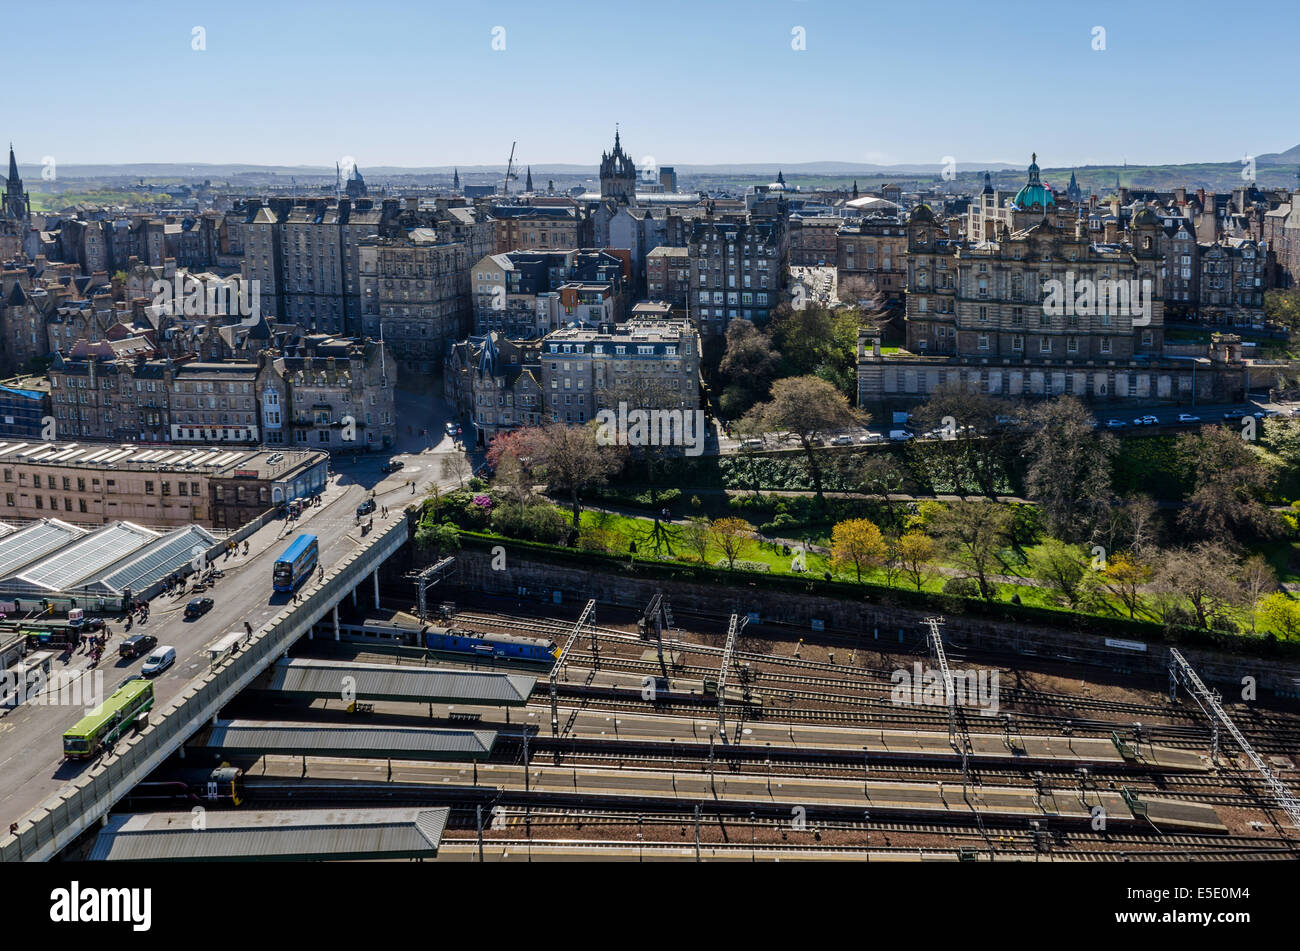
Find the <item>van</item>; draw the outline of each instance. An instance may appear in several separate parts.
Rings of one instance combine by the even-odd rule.
[[[176,656],[175,648],[170,646],[163,646],[156,649],[147,659],[141,669],[141,673],[147,677],[154,676],[164,671],[174,664]]]
[[[764,446],[762,439],[751,438],[741,442],[740,447],[743,450],[761,450]]]
[[[906,430],[898,429],[894,429],[889,432],[889,439],[893,441],[903,442],[914,438],[913,434]]]

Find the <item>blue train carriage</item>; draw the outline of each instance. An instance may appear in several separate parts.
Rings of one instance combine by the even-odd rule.
[[[545,638],[525,637],[507,634],[494,634],[439,627],[429,627],[425,633],[425,646],[430,649],[448,653],[496,658],[500,657],[552,664],[561,651],[554,641]]]
[[[293,592],[316,568],[319,553],[317,536],[310,534],[299,534],[273,565],[273,587],[276,592]]]

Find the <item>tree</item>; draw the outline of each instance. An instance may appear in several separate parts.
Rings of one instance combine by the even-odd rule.
[[[682,530],[683,539],[688,549],[693,552],[702,564],[708,564],[708,552],[712,537],[711,524],[708,516],[691,516]]]
[[[896,544],[897,555],[903,573],[913,584],[919,593],[925,584],[935,574],[934,563],[937,553],[937,547],[933,539],[920,531],[911,531],[901,535]]]
[[[579,529],[582,509],[581,494],[584,490],[604,484],[621,466],[622,456],[616,447],[601,446],[597,443],[594,426],[569,426],[554,422],[539,428],[529,428],[518,431],[518,440],[509,442],[506,447],[526,469],[543,480],[550,491],[566,494],[569,498],[574,529]]]
[[[1255,447],[1230,428],[1210,426],[1195,434],[1184,434],[1178,438],[1178,451],[1181,460],[1194,477],[1194,488],[1178,519],[1180,526],[1195,536],[1213,540],[1264,537],[1276,534],[1280,526],[1279,518],[1260,500],[1269,487],[1272,475]]]
[[[1230,549],[1218,542],[1202,542],[1193,547],[1168,551],[1163,555],[1152,582],[1152,587],[1162,596],[1164,620],[1167,624],[1190,622],[1203,629],[1220,629],[1233,627],[1230,617],[1232,608],[1243,604],[1243,591],[1238,576],[1241,563]]]
[[[877,499],[884,505],[891,523],[897,523],[898,519],[895,510],[895,502],[889,495],[901,493],[905,485],[906,471],[894,454],[883,452],[848,452],[839,454],[836,462],[840,478],[847,484],[853,486],[865,495]]]
[[[1030,434],[1023,450],[1029,463],[1025,481],[1027,494],[1040,505],[1045,524],[1052,535],[1067,541],[1081,541],[1089,536],[1098,514],[1111,497],[1111,464],[1119,446],[1112,435],[1093,431],[1094,418],[1079,400],[1065,395],[1034,408],[1030,414]]]
[[[1108,552],[1131,551],[1140,556],[1157,545],[1159,533],[1158,505],[1153,498],[1142,494],[1130,494],[1118,503],[1107,506],[1098,523],[1095,538],[1102,543]]]
[[[1051,589],[1057,599],[1073,610],[1077,607],[1085,592],[1085,577],[1088,570],[1086,558],[1078,547],[1050,537],[1030,553],[1029,562],[1032,575]]]
[[[440,465],[440,478],[446,480],[456,479],[460,488],[464,488],[465,480],[472,475],[472,468],[467,458],[458,452],[443,454]]]
[[[781,354],[773,346],[769,337],[748,320],[734,319],[727,324],[725,350],[718,369],[727,382],[719,407],[728,418],[737,418],[750,408],[767,390],[776,373],[781,360]]]
[[[714,544],[726,557],[729,569],[734,569],[734,563],[741,553],[753,529],[749,523],[737,517],[725,517],[712,522],[710,526],[711,538]]]
[[[1279,591],[1270,594],[1263,598],[1256,611],[1259,621],[1268,629],[1286,640],[1293,640],[1300,636],[1300,604],[1284,592]]]
[[[805,376],[779,380],[771,388],[771,401],[757,405],[737,424],[742,433],[758,435],[769,433],[791,433],[797,438],[805,453],[817,497],[824,498],[822,464],[815,451],[823,435],[865,423],[868,417],[850,406],[846,398],[830,384],[816,377]]]
[[[939,540],[966,570],[968,576],[976,582],[980,595],[986,600],[992,600],[996,589],[990,578],[1009,530],[1011,517],[1004,507],[989,501],[962,500],[935,508],[922,507]]]
[[[1254,554],[1247,558],[1240,571],[1240,581],[1245,602],[1250,611],[1251,623],[1251,632],[1255,634],[1255,610],[1261,598],[1278,588],[1276,573],[1262,555]]]
[[[940,441],[915,442],[909,447],[914,454],[926,456],[926,462],[945,474],[954,492],[964,492],[971,483],[985,496],[995,496],[1006,480],[1006,473],[1012,460],[1013,431],[1002,421],[1012,418],[1016,408],[1010,401],[991,396],[970,384],[944,383],[934,389],[927,400],[913,412],[915,424],[924,431],[938,430],[944,434]]]
[[[863,569],[879,566],[886,558],[888,550],[880,529],[868,519],[856,518],[842,521],[834,525],[832,531],[831,562],[837,570],[850,566],[855,569],[857,581],[861,583]]]
[[[1300,291],[1275,289],[1264,292],[1264,310],[1266,318],[1291,330],[1300,329]]]
[[[432,551],[438,556],[460,549],[460,539],[458,530],[454,525],[448,522],[437,523],[430,521],[423,521],[414,535],[414,542],[417,548],[424,552]]]
[[[1142,607],[1141,589],[1152,579],[1152,568],[1133,554],[1120,553],[1108,558],[1103,574],[1103,581],[1107,589],[1117,597],[1128,611],[1131,620]]]

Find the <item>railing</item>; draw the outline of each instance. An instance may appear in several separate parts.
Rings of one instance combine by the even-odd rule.
[[[227,665],[191,682],[158,719],[139,733],[121,741],[113,752],[103,758],[90,772],[77,778],[21,820],[18,832],[0,841],[0,862],[48,860],[109,811],[129,789],[150,774],[204,722],[211,719],[293,643],[327,615],[330,609],[408,539],[408,519],[401,519],[382,529],[328,572],[323,583],[299,606],[286,605]]]

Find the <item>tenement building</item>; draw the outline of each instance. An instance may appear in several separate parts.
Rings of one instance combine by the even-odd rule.
[[[1148,207],[1138,210],[1117,242],[1096,241],[1082,219],[1070,225],[1050,213],[1050,191],[1035,192],[1032,173],[1026,203],[1015,203],[993,236],[970,242],[948,236],[925,204],[914,209],[907,227],[906,347],[902,353],[885,355],[869,331],[861,337],[859,351],[859,403],[865,406],[890,401],[917,402],[942,385],[961,384],[977,392],[1015,399],[1069,394],[1086,400],[1191,398],[1228,400],[1238,398],[1247,380],[1238,338],[1223,337],[1200,353],[1165,353],[1162,222]],[[1010,229],[1025,207],[1032,210],[1024,228]]]

